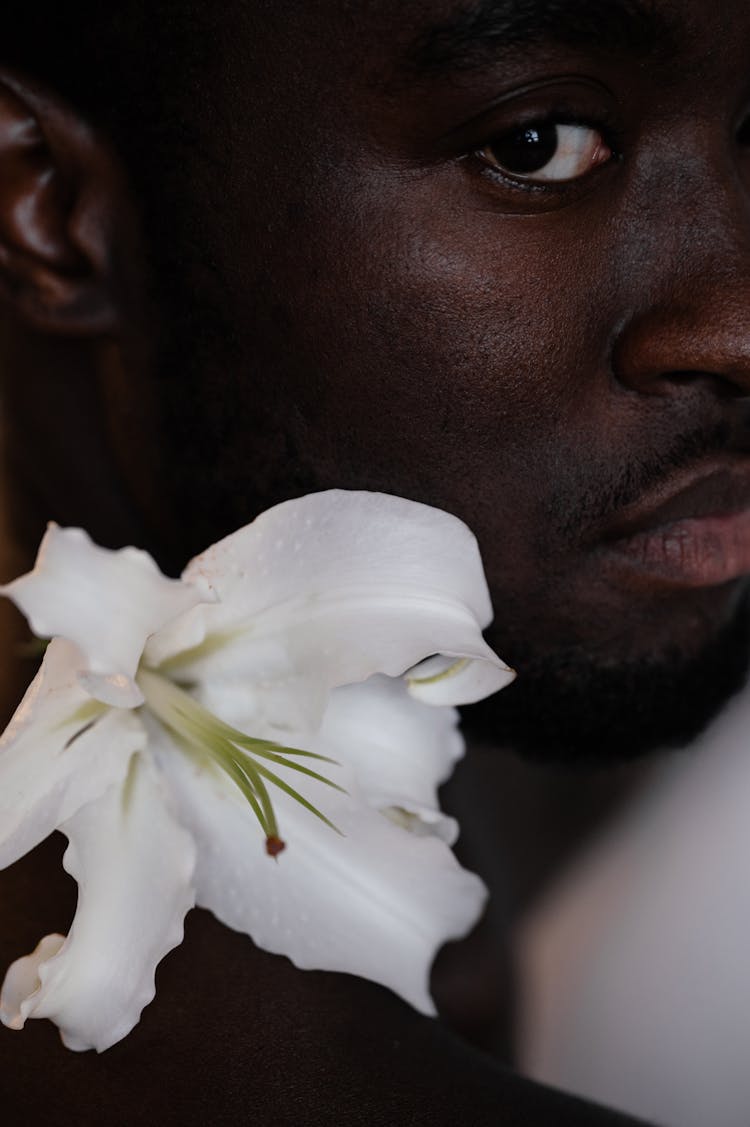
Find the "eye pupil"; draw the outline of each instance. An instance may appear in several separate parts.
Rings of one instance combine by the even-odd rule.
[[[558,145],[558,131],[555,123],[548,123],[521,128],[505,134],[494,141],[490,147],[495,159],[508,171],[523,174],[533,173],[543,168],[555,155]]]

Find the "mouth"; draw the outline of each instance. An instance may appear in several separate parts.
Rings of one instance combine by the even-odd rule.
[[[750,574],[750,461],[745,458],[693,469],[688,473],[671,478],[619,514],[617,521],[605,531],[603,551],[608,571],[625,572],[636,585],[693,588],[720,586]]]

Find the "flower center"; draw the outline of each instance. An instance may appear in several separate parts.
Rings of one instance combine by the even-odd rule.
[[[188,753],[202,763],[209,761],[221,769],[239,789],[250,805],[265,835],[265,848],[269,856],[275,857],[285,849],[285,843],[280,835],[274,808],[266,783],[273,784],[334,830],[340,832],[326,816],[270,767],[269,763],[294,770],[303,775],[343,792],[343,788],[295,759],[303,758],[335,764],[335,760],[309,751],[283,746],[273,741],[252,737],[229,725],[199,704],[188,692],[160,673],[142,666],[135,677],[149,710],[168,731],[174,740]]]

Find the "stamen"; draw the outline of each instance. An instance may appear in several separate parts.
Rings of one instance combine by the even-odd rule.
[[[279,837],[271,836],[266,839],[265,847],[267,854],[272,857],[276,857],[278,855],[286,848],[286,844]]]
[[[345,789],[319,773],[291,760],[290,756],[309,758],[331,763],[336,761],[313,752],[286,747],[273,741],[254,738],[228,725],[199,704],[184,690],[161,674],[142,667],[135,676],[148,708],[186,750],[209,758],[229,776],[249,803],[265,835],[265,849],[269,856],[276,857],[287,847],[280,836],[274,810],[265,780],[282,790],[336,832],[341,833],[324,814],[259,759],[286,767],[344,793]]]

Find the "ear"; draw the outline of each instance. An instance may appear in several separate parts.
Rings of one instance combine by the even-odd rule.
[[[113,333],[118,324],[117,223],[126,224],[130,213],[117,160],[93,130],[51,92],[0,68],[0,301],[29,326],[42,332],[78,336]]]

